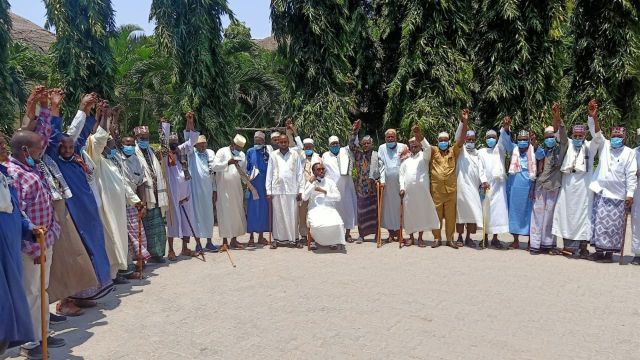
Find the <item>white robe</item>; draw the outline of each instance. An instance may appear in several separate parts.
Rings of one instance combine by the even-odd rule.
[[[405,191],[403,202],[404,207],[403,220],[404,229],[410,234],[421,231],[428,231],[440,228],[440,224],[431,194],[430,188],[429,165],[431,153],[431,147],[423,143],[423,148],[428,149],[412,155],[401,163],[399,171],[399,185],[400,189]]]
[[[562,184],[555,206],[552,229],[552,234],[561,238],[572,240],[590,241],[592,234],[592,227],[591,214],[594,194],[589,190],[594,168],[594,159],[603,140],[601,133],[595,134],[593,130],[593,124],[588,124],[593,136],[593,141],[585,141],[582,148],[577,150],[570,143],[564,163],[570,163],[560,169],[563,173]]]
[[[189,222],[194,226],[193,200],[191,194],[191,180],[186,178],[179,157],[176,153],[176,164],[170,167],[168,161],[168,156],[163,157],[164,165],[166,167],[167,181],[170,192],[169,203],[171,213],[171,217],[167,221],[167,235],[169,238],[182,237],[190,237],[195,236],[191,229]],[[191,153],[199,135],[199,132],[193,131],[185,131],[184,136],[185,142],[178,146],[178,152],[184,154]],[[170,133],[170,128],[168,123],[163,123],[163,130],[168,140]]]
[[[457,162],[457,213],[456,222],[459,224],[475,223],[479,229],[483,227],[483,215],[479,189],[482,182],[480,181],[481,164],[477,150],[469,151],[464,146]]]
[[[266,195],[273,195],[272,204],[272,229],[273,237],[280,241],[288,241],[293,242],[299,238],[297,221],[298,217],[297,195],[302,193],[304,182],[302,163],[300,156],[297,152],[289,150],[284,156],[281,151],[277,150],[270,154],[267,170],[266,179]]]
[[[345,245],[345,228],[341,217],[334,205],[340,201],[340,193],[334,181],[328,178],[325,178],[321,180],[306,184],[303,194],[303,201],[309,201],[309,210],[306,218],[313,240],[318,244],[324,246],[328,246],[340,244]],[[316,186],[328,191],[326,195],[321,192],[316,192]]]
[[[484,213],[487,217],[484,221],[486,224],[486,234],[494,234],[509,233],[508,209],[506,192],[507,178],[505,171],[505,150],[501,143],[499,143],[492,148],[483,148],[478,151],[480,163],[480,180],[482,183],[487,182],[491,188],[486,194],[483,206],[488,208]]]
[[[399,211],[401,204],[399,194],[400,188],[399,184],[400,154],[407,148],[405,144],[398,143],[394,150],[389,150],[385,144],[380,145],[378,151],[378,166],[380,173],[380,182],[384,187],[384,192],[382,198],[382,206],[381,227],[390,230],[398,230],[400,227],[400,216]]]
[[[244,197],[241,178],[235,165],[228,165],[228,161],[233,157],[240,160],[239,165],[241,169],[246,169],[246,160],[244,152],[240,151],[238,155],[233,156],[230,147],[225,147],[218,150],[215,156],[213,167],[217,189],[217,197],[216,208],[217,212],[219,233],[222,238],[231,238],[240,236],[246,233],[246,217],[243,204]]]
[[[101,155],[108,141],[109,134],[99,126],[96,133],[90,136],[87,143],[87,152],[96,166],[94,174],[102,202],[100,213],[105,233],[105,245],[111,267],[111,275],[114,279],[118,270],[126,270],[128,261],[128,240],[126,207],[141,201],[128,184],[119,165],[115,163],[120,159],[109,160]]]
[[[357,198],[354,184],[352,176],[353,162],[353,156],[348,147],[342,147],[337,157],[329,151],[325,152],[322,156],[322,160],[325,166],[326,172],[326,177],[334,181],[340,193],[341,197],[340,201],[335,204],[336,209],[341,216],[346,229],[354,229],[357,225]]]
[[[634,200],[632,207],[631,217],[632,225],[632,251],[636,256],[640,256],[640,185],[635,189]],[[640,181],[640,147],[635,148],[635,153],[637,165],[637,169],[636,173],[639,183]]]
[[[194,213],[194,218],[192,221],[196,237],[201,238],[213,238],[214,221],[213,200],[213,193],[216,189],[215,177],[213,173],[213,164],[215,157],[215,151],[208,149],[205,150],[204,154],[200,154],[195,148],[188,154],[189,170],[192,178],[191,185],[191,191]]]

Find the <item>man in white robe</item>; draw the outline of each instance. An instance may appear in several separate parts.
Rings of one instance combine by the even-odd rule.
[[[634,201],[632,208],[632,251],[635,255],[633,261],[630,263],[633,265],[640,265],[640,200],[638,201]],[[640,127],[636,132],[636,141],[638,145],[635,149],[635,154],[637,165],[637,169],[636,175],[640,183]],[[636,189],[634,196],[635,199],[640,199],[640,185]]]
[[[414,233],[418,231],[418,247],[425,247],[426,245],[423,239],[423,232],[435,230],[440,228],[440,224],[433,200],[431,196],[430,187],[429,165],[431,154],[431,148],[423,137],[418,127],[414,126],[413,131],[415,136],[409,140],[409,147],[411,154],[408,158],[404,160],[400,166],[399,173],[400,198],[401,198],[404,206],[403,215],[403,227],[411,236],[404,245],[411,246],[414,240]]]
[[[485,140],[487,147],[479,150],[478,154],[480,162],[480,180],[485,193],[485,197],[483,202],[484,226],[486,226],[484,238],[480,248],[486,248],[488,244],[488,235],[492,234],[491,246],[498,249],[503,249],[504,247],[497,237],[500,234],[509,232],[509,226],[507,200],[506,190],[507,186],[507,177],[505,169],[505,160],[506,152],[504,146],[497,140],[498,136],[496,130],[490,130],[486,132]]]
[[[106,129],[115,129],[117,125],[111,123],[112,118],[110,112],[104,109],[100,121],[100,125],[95,133],[88,138],[86,153],[90,156],[96,167],[94,174],[103,205],[100,209],[101,218],[104,226],[106,240],[105,244],[111,267],[111,276],[115,279],[114,284],[126,282],[118,276],[118,272],[127,272],[128,240],[126,207],[131,206],[142,206],[141,201],[125,180],[120,161],[118,157],[115,142]]]
[[[399,234],[398,231],[400,227],[400,215],[399,211],[401,205],[399,179],[399,170],[401,162],[400,154],[408,150],[406,145],[397,142],[397,134],[395,129],[388,129],[385,133],[385,144],[380,145],[378,151],[378,168],[380,172],[380,185],[383,191],[382,200],[382,210],[380,227],[388,230],[389,234],[388,243],[397,239]]]
[[[626,212],[630,210],[634,201],[633,197],[637,186],[637,161],[635,157],[635,151],[625,146],[626,129],[622,127],[612,127],[610,140],[605,139],[598,151],[599,161],[594,173],[589,187],[594,194],[592,217],[592,232],[591,245],[595,248],[596,252],[590,256],[590,260],[601,262],[613,262],[613,252],[620,252],[625,229],[624,224]],[[597,113],[597,105],[594,113]]]
[[[586,130],[585,125],[575,125],[572,130],[572,138],[561,168],[563,174],[562,185],[554,213],[552,231],[553,235],[563,238],[564,250],[586,260],[589,255],[588,244],[592,236],[592,227],[591,214],[594,194],[589,189],[594,170],[594,161],[597,151],[604,140],[597,118],[591,109],[588,120],[588,127],[592,134],[592,141],[585,140]]]
[[[279,138],[279,149],[270,154],[267,170],[266,179],[266,193],[268,198],[272,205],[272,231],[273,237],[271,248],[276,249],[279,244],[294,245],[302,245],[298,241],[299,239],[298,228],[298,206],[297,202],[302,200],[301,194],[304,186],[304,180],[302,166],[302,162],[298,153],[289,149],[289,139],[285,134],[281,134]]]
[[[200,135],[197,140],[194,148],[188,155],[189,172],[192,177],[191,184],[191,194],[193,203],[194,215],[192,222],[196,238],[202,239],[206,239],[205,249],[212,252],[218,252],[219,248],[212,243],[214,224],[214,206],[217,195],[215,178],[213,170],[213,165],[215,157],[215,152],[207,148],[207,140],[204,135]],[[199,243],[196,248],[196,252],[202,252],[203,250]]]
[[[465,135],[465,144],[457,161],[457,193],[456,216],[456,230],[458,234],[457,245],[463,246],[475,247],[475,244],[470,235],[475,234],[478,228],[482,228],[483,224],[483,217],[480,190],[482,182],[480,178],[481,165],[478,153],[476,149],[476,135],[474,130],[468,130]],[[463,244],[463,234],[466,226],[467,231],[465,239]]]
[[[315,248],[316,243],[323,246],[329,246],[334,250],[338,249],[338,245],[344,248],[345,242],[343,235],[344,233],[344,225],[341,217],[334,206],[340,199],[340,193],[335,182],[325,176],[326,171],[324,166],[321,162],[317,162],[312,165],[313,176],[306,183],[302,196],[303,200],[308,201],[309,205],[308,215],[307,220],[311,235],[314,241],[313,247]]]
[[[215,176],[217,192],[216,211],[217,211],[219,235],[223,238],[223,246],[229,246],[233,249],[241,249],[245,247],[241,243],[237,241],[237,237],[246,234],[246,218],[243,203],[244,197],[241,174],[239,169],[246,169],[246,158],[244,152],[241,151],[246,144],[246,138],[240,135],[236,135],[233,140],[230,146],[219,149],[216,153],[213,165],[213,169]],[[226,241],[230,238],[230,244]]]
[[[322,155],[322,160],[326,170],[326,176],[335,182],[341,195],[341,200],[334,205],[342,217],[345,229],[345,239],[348,243],[353,241],[350,233],[357,225],[357,198],[352,176],[354,160],[349,146],[341,147],[337,136],[331,136],[329,139],[329,150]]]
[[[167,222],[167,235],[169,247],[168,258],[171,262],[177,260],[173,246],[173,238],[182,238],[182,245],[181,256],[189,258],[198,255],[187,247],[191,236],[196,237],[192,229],[194,223],[193,204],[191,196],[191,177],[186,166],[187,154],[193,151],[193,147],[199,136],[199,132],[195,131],[193,113],[187,112],[186,117],[187,121],[184,133],[184,142],[179,144],[177,134],[170,132],[170,123],[162,121],[161,125],[164,137],[168,142],[169,150],[163,160],[163,165],[166,171],[169,194],[170,211],[171,215]],[[195,238],[198,245],[200,240]]]

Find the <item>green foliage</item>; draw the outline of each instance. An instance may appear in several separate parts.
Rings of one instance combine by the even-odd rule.
[[[567,20],[566,0],[517,1],[513,0],[483,0],[475,3],[474,16],[475,20],[473,61],[478,87],[474,94],[476,102],[475,110],[483,128],[498,128],[504,115],[511,115],[516,128],[530,128],[539,132],[546,121],[550,121],[550,109],[552,102],[561,100],[561,84],[563,77],[563,67],[566,62],[563,39],[565,35],[563,25]]]
[[[55,59],[56,76],[54,82],[65,90],[65,95],[64,113],[73,114],[82,93],[95,92],[104,98],[111,100],[113,96],[115,73],[113,58],[109,45],[109,38],[115,30],[114,13],[110,0],[44,0],[47,16],[46,28],[55,27],[56,40],[52,47],[53,54]]]
[[[572,121],[586,122],[586,105],[590,98],[598,99],[602,113],[600,117],[603,128],[607,130],[613,125],[623,124],[638,127],[640,118],[638,93],[640,89],[640,47],[639,6],[637,1],[619,0],[602,1],[592,0],[576,0],[571,23],[573,43],[571,49],[574,61],[568,67],[572,77],[568,99],[571,105],[570,117]]]
[[[0,102],[0,131],[7,132],[11,128],[13,116],[16,106],[14,94],[15,89],[12,88],[13,82],[8,65],[9,63],[9,48],[11,40],[10,35],[11,25],[11,19],[9,15],[9,10],[10,6],[7,0],[0,0],[0,98],[2,99]]]
[[[182,96],[179,106],[184,112],[192,110],[196,113],[196,123],[200,130],[208,136],[214,146],[226,145],[234,134],[233,122],[229,120],[232,108],[232,104],[230,96],[231,90],[227,66],[222,56],[222,39],[223,29],[221,21],[222,14],[234,17],[225,0],[178,1],[171,0],[153,0],[149,19],[156,21],[155,35],[160,47],[169,57],[173,64],[175,81],[180,84]],[[175,115],[171,120],[175,123],[183,124]]]

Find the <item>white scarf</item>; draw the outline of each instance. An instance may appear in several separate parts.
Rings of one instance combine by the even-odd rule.
[[[589,155],[586,143],[583,143],[581,147],[577,149],[575,146],[571,145],[568,148],[564,160],[560,169],[562,173],[567,173],[578,172],[582,173],[587,172],[587,168],[589,159]]]
[[[168,206],[168,198],[165,178],[160,164],[154,153],[151,149],[146,149],[149,153],[150,157],[153,162],[153,171],[149,166],[141,149],[136,145],[135,151],[145,171],[146,183],[145,187],[147,204],[147,208],[154,208],[156,205],[165,210]],[[155,198],[154,187],[154,175],[155,175],[158,199]]]
[[[342,147],[339,152],[337,157],[339,170],[341,176],[347,175],[351,176],[351,164],[353,163],[352,158],[352,154],[350,150],[346,147]]]

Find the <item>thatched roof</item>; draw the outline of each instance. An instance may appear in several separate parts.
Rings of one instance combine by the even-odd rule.
[[[272,51],[276,50],[278,45],[275,39],[271,36],[263,39],[255,39],[253,40],[257,45],[266,50]]]
[[[11,36],[13,40],[21,42],[31,47],[35,50],[43,52],[47,52],[50,46],[55,40],[55,35],[34,23],[13,13],[10,13],[12,24]]]

